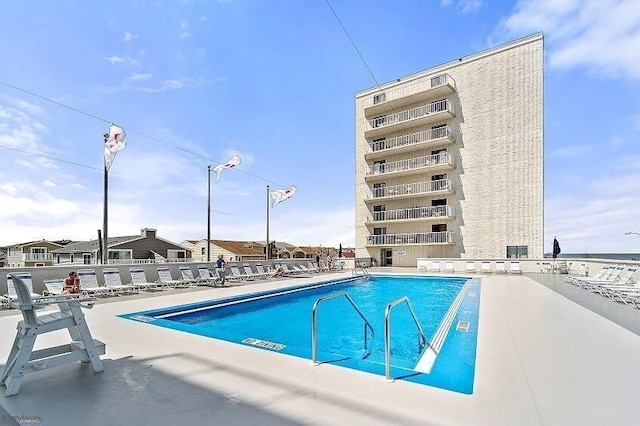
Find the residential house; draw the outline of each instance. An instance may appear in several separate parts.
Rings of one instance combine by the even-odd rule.
[[[54,256],[51,252],[64,246],[59,242],[44,240],[33,241],[15,244],[7,247],[5,266],[10,267],[23,267],[52,266],[54,263]]]
[[[200,240],[185,240],[180,244],[193,252],[192,257],[194,262],[208,262],[207,255],[209,254],[209,261],[213,262],[217,260],[219,255],[222,254],[227,262],[231,262],[252,261],[265,259],[265,245],[258,242],[246,241],[218,240],[210,240],[209,245],[209,253],[207,251],[207,239]]]
[[[182,246],[167,240],[157,237],[157,229],[143,228],[140,235],[108,237],[108,264],[117,264],[153,263],[176,262],[184,262],[191,260],[191,251]],[[54,264],[101,264],[101,252],[98,239],[89,241],[75,242],[52,251],[54,257]]]

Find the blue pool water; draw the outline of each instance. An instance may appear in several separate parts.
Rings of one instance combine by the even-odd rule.
[[[390,321],[392,374],[394,378],[430,385],[468,394],[473,392],[480,286],[479,280],[461,277],[383,276],[374,275],[368,279],[356,277],[222,299],[123,315],[123,317],[156,325],[311,359],[312,309],[317,299],[346,291],[374,329],[374,335],[368,332],[367,351],[365,351],[364,322],[344,296],[322,302],[317,309],[317,336],[318,360],[373,373],[384,375],[384,312],[389,303],[403,296],[408,297],[427,339],[433,343],[440,327],[446,337],[428,374],[418,372],[414,370],[425,350],[419,347],[417,328],[406,305],[400,304],[393,308]],[[440,325],[449,311],[448,331]],[[456,309],[450,309],[457,298]]]

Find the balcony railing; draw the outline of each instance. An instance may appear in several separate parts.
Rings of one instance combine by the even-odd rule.
[[[413,245],[436,244],[453,244],[453,233],[450,231],[446,231],[442,232],[414,233],[375,235],[367,236],[367,245]]]
[[[365,111],[368,116],[382,112],[388,112],[391,105],[396,108],[424,101],[455,92],[455,82],[452,77],[445,73],[426,79],[422,79],[418,82],[413,84],[401,86],[374,94],[370,99],[366,101]]]
[[[418,207],[406,209],[401,209],[386,211],[373,212],[368,221],[370,222],[393,221],[403,220],[424,219],[432,218],[453,217],[454,213],[454,210],[452,206],[444,205],[439,206],[423,207]]]
[[[451,128],[449,126],[445,126],[410,134],[383,140],[375,141],[369,143],[372,151],[375,152],[403,147],[444,138],[453,139]]]
[[[51,253],[23,253],[22,258],[23,261],[52,261],[53,259],[53,254]]]
[[[441,152],[441,153],[420,157],[379,164],[374,164],[367,173],[367,176],[381,175],[386,174],[411,170],[437,166],[440,165],[448,165],[453,167],[453,160],[451,154],[447,152]]]
[[[428,104],[413,108],[393,114],[377,117],[369,121],[370,127],[373,129],[394,125],[441,112],[448,111],[453,114],[452,104],[446,99],[442,99]]]
[[[370,200],[385,197],[391,197],[411,195],[434,193],[444,191],[448,191],[453,192],[454,189],[452,183],[449,179],[441,179],[439,180],[429,181],[403,185],[398,185],[379,188],[375,188],[369,193],[365,199]]]

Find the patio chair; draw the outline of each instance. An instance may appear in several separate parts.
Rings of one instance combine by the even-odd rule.
[[[492,273],[491,267],[489,261],[482,261],[481,264],[481,273],[485,274],[486,273],[490,274],[491,273]]]
[[[82,307],[91,308],[92,304],[82,306],[79,299],[68,299],[64,296],[59,296],[54,303],[58,305],[58,312],[37,316],[35,310],[40,307],[32,299],[30,290],[21,278],[11,276],[18,300],[11,303],[22,312],[23,320],[18,323],[16,336],[14,342],[0,378],[0,383],[6,387],[5,396],[10,396],[18,393],[24,376],[44,369],[79,361],[86,363],[90,363],[95,373],[103,371],[103,366],[99,356],[105,354],[105,344],[97,340],[93,339],[82,312]],[[37,350],[33,350],[36,338],[40,335],[63,329],[68,330],[71,338],[71,343]]]
[[[162,291],[164,286],[161,282],[149,282],[146,277],[145,270],[141,267],[132,267],[129,269],[131,276],[132,280],[130,284],[135,286],[146,291]]]
[[[228,267],[228,269],[231,273],[227,273],[226,279],[231,280],[237,280],[235,281],[244,280],[248,280],[250,281],[254,279],[252,276],[248,276],[242,273],[237,265],[233,265]]]
[[[11,276],[15,276],[22,280],[28,288],[32,298],[38,298],[43,296],[34,292],[33,290],[32,275],[28,272],[17,272],[12,274],[11,273],[7,274],[7,288],[8,292],[4,297],[13,301],[17,300],[17,295]]]
[[[474,261],[468,261],[466,262],[465,271],[467,273],[475,273],[477,272]]]
[[[168,266],[157,266],[158,277],[159,276],[158,282],[167,287],[171,288],[175,288],[179,286],[185,286],[184,280],[180,279],[177,280],[172,277],[170,270]]]
[[[216,273],[214,276],[205,263],[197,266],[199,276],[197,278],[201,280],[201,284],[212,286],[215,286],[217,282],[221,281],[220,277]]]
[[[47,289],[43,291],[43,296],[56,296],[61,294],[63,290],[64,283],[64,279],[45,279],[43,283]]]
[[[307,268],[310,272],[314,273],[318,273],[322,272],[312,261],[308,261],[307,264]]]
[[[495,272],[501,274],[506,274],[507,272],[505,266],[505,262],[503,261],[496,261],[495,264]]]
[[[296,275],[300,273],[302,271],[290,269],[287,264],[287,263],[282,262],[280,265],[283,271],[283,273],[285,276]]]
[[[81,287],[81,291],[85,292],[88,296],[110,296],[114,295],[113,290],[104,286],[100,286],[98,282],[95,270],[91,269],[81,269],[76,272],[80,280]]]
[[[182,279],[182,283],[177,286],[183,287],[189,287],[203,283],[203,280],[194,277],[190,266],[186,265],[183,265],[179,267]]]
[[[453,273],[455,272],[454,267],[454,263],[451,261],[446,261],[445,264],[444,272],[447,273]]]
[[[104,268],[103,273],[105,281],[105,286],[110,289],[113,293],[117,295],[127,293],[125,294],[130,294],[135,292],[139,292],[139,287],[132,285],[125,285],[122,283],[119,270],[116,268]]]
[[[521,274],[522,272],[521,268],[520,267],[520,262],[518,261],[513,261],[511,262],[510,263],[510,267],[509,272],[513,274]]]
[[[429,272],[440,272],[440,261],[432,261],[430,266],[429,267]]]
[[[255,273],[252,269],[250,265],[251,264],[245,263],[243,265],[243,270],[245,275],[250,276],[253,278],[263,278],[265,277],[259,274],[260,273]]]
[[[274,276],[274,272],[268,271],[265,270],[263,265],[261,264],[256,264],[256,269],[260,275],[266,277],[264,278],[269,278]]]

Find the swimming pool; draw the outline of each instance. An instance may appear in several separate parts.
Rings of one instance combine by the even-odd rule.
[[[356,276],[215,300],[122,315],[129,319],[305,358],[312,359],[312,310],[316,304],[316,344],[318,361],[385,376],[385,310],[390,303],[404,296],[409,300],[409,304],[401,302],[389,312],[390,374],[395,379],[430,385],[471,395],[473,389],[480,289],[480,279],[463,277],[432,277],[405,275],[373,275],[369,277]],[[409,305],[411,306],[428,342],[427,346],[420,346],[418,328],[415,323]]]

